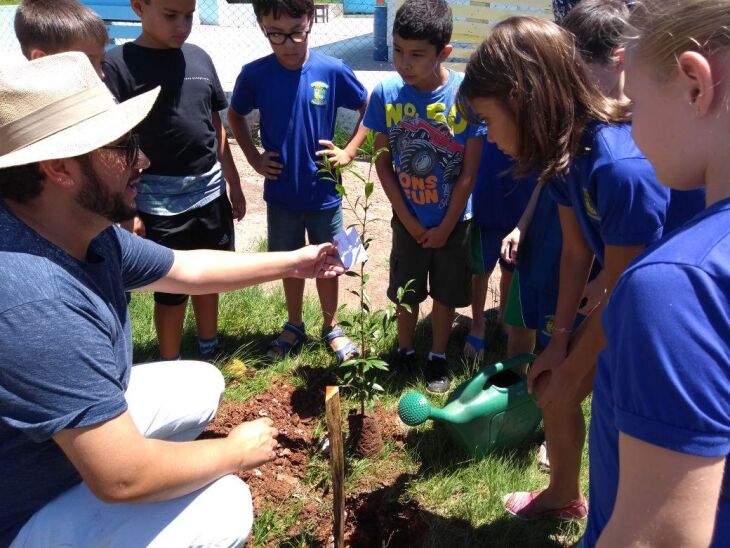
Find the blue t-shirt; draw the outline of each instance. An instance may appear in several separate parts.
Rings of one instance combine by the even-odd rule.
[[[86,261],[79,261],[40,236],[19,220],[0,202],[0,354],[2,358],[0,375],[0,546],[8,545],[28,519],[44,505],[81,481],[79,474],[52,437],[63,429],[91,426],[113,418],[126,410],[125,394],[132,362],[132,343],[125,290],[146,285],[166,275],[174,261],[172,251],[137,237],[117,227],[110,227],[91,242]]]
[[[685,191],[670,189],[670,201],[664,227],[664,235],[668,234],[672,231],[681,227],[699,213],[705,209],[706,197],[705,188],[693,190]]]
[[[548,188],[543,187],[540,193],[531,222],[520,245],[517,269],[519,273],[520,284],[549,294],[557,296],[559,283],[560,258],[562,246],[562,234],[557,206],[551,196]]]
[[[307,61],[300,69],[292,70],[283,67],[272,54],[245,65],[237,78],[230,104],[238,114],[245,115],[255,109],[259,110],[261,142],[264,149],[280,154],[275,160],[283,164],[283,170],[276,180],[264,180],[264,200],[272,205],[293,211],[316,211],[337,207],[341,202],[333,181],[326,180],[327,174],[318,173],[322,159],[314,154],[322,148],[318,140],[333,140],[337,111],[340,106],[355,111],[366,103],[367,91],[343,61],[310,49]]]
[[[472,206],[474,223],[485,228],[510,230],[516,226],[525,209],[536,183],[536,177],[532,176],[521,179],[515,179],[510,171],[514,165],[514,160],[500,150],[495,144],[490,143],[485,136],[475,185],[472,195]]]
[[[654,445],[685,454],[707,457],[724,457],[726,463],[713,546],[730,547],[730,384],[730,198],[713,205],[688,224],[642,254],[624,273],[613,291],[602,320],[608,344],[601,354],[594,382],[589,446],[590,478],[590,510],[585,542],[588,547],[594,546],[611,515],[617,493],[619,470],[618,437],[620,432]]]
[[[406,204],[425,229],[439,225],[446,214],[453,187],[461,171],[467,139],[484,134],[484,127],[471,124],[459,114],[455,100],[463,75],[450,71],[446,84],[433,91],[423,92],[405,83],[399,75],[390,78],[377,85],[371,96],[363,123],[369,129],[387,135],[395,171]],[[463,219],[471,219],[471,201],[465,208]]]
[[[548,184],[553,198],[561,205],[572,207],[585,238],[600,264],[604,265],[604,249],[605,245],[622,246],[647,245],[661,239],[670,195],[669,190],[658,182],[653,168],[636,146],[631,136],[631,124],[620,124],[610,125],[595,123],[587,127],[583,141],[583,150],[576,155],[571,164],[568,174],[563,178],[556,178]]]

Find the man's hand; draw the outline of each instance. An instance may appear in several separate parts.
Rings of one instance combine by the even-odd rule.
[[[230,442],[235,444],[236,450],[240,455],[239,471],[243,471],[255,468],[272,460],[276,457],[275,450],[279,443],[275,439],[279,431],[274,427],[271,418],[264,418],[253,421],[243,423],[232,429],[227,438]]]
[[[424,232],[418,240],[418,243],[424,248],[430,248],[435,249],[443,247],[447,241],[450,233],[441,225],[438,226],[428,229]]]
[[[503,260],[510,264],[516,264],[518,259],[518,253],[522,235],[522,231],[519,226],[516,227],[502,240],[500,253]]]
[[[263,154],[259,154],[252,166],[256,172],[268,179],[272,180],[276,180],[283,169],[283,165],[273,159],[279,157],[278,153],[270,151],[264,151]]]
[[[330,140],[318,140],[319,144],[326,147],[316,152],[316,156],[327,156],[332,167],[344,167],[350,163],[353,159],[347,151],[336,146]]]
[[[344,273],[345,269],[335,245],[331,243],[326,243],[315,246],[310,245],[293,252],[298,255],[297,260],[297,264],[292,272],[291,277],[300,278],[334,278]]]
[[[230,184],[230,196],[233,218],[237,221],[241,221],[244,217],[246,213],[246,200],[239,181],[239,184]]]

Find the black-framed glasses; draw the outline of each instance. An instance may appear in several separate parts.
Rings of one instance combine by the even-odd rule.
[[[125,150],[125,159],[129,167],[133,167],[138,161],[140,149],[139,140],[139,136],[135,133],[131,133],[124,142],[116,145],[107,145],[100,147],[104,149],[121,150]]]
[[[310,29],[303,31],[296,31],[288,33],[276,32],[270,32],[264,28],[264,33],[271,44],[278,45],[282,45],[289,39],[296,44],[303,43],[307,38],[311,30],[311,26]]]

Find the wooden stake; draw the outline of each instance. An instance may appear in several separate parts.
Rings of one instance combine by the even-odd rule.
[[[334,527],[333,531],[335,548],[344,548],[345,501],[344,490],[344,449],[341,425],[339,389],[337,386],[326,386],[326,418],[330,448],[330,465],[332,478],[333,494]]]

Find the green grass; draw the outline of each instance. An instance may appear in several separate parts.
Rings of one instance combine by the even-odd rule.
[[[372,460],[347,456],[346,489],[362,491],[387,489],[394,499],[418,502],[429,528],[427,547],[496,546],[558,546],[576,542],[582,532],[581,525],[552,522],[523,523],[507,517],[502,509],[501,498],[507,492],[539,488],[547,484],[547,476],[538,471],[535,463],[538,441],[533,440],[506,454],[493,455],[479,460],[470,460],[455,447],[442,429],[430,422],[409,432],[404,448],[388,442],[380,455]],[[286,378],[295,386],[303,386],[302,368],[335,366],[335,360],[320,340],[321,313],[316,299],[305,298],[304,318],[310,340],[298,355],[273,364],[262,359],[267,344],[279,331],[287,315],[282,291],[276,285],[274,289],[254,287],[222,295],[219,314],[220,336],[224,352],[216,364],[222,368],[235,356],[257,372],[254,377],[229,383],[224,398],[243,401],[267,390],[274,378]],[[256,517],[252,538],[253,546],[275,545],[291,547],[310,546],[312,538],[306,526],[292,537],[290,531],[300,511],[301,503],[292,499],[291,504],[264,508]],[[135,362],[157,359],[151,295],[134,295],[130,308],[132,319]],[[408,389],[425,390],[423,378],[409,378],[389,373],[383,379],[384,392],[379,398],[379,404],[395,413],[399,397]],[[330,486],[327,458],[312,453],[302,485],[306,492],[317,494],[317,499],[323,499],[323,491]],[[196,345],[193,316],[189,313],[184,326],[183,356],[195,356]],[[456,361],[451,365],[455,372],[454,387],[470,377],[478,368],[473,364]],[[430,323],[419,322],[416,347],[421,357],[428,351]],[[380,343],[377,349],[385,358],[395,344],[394,328]],[[458,356],[464,328],[452,338],[449,355]],[[587,493],[587,457],[584,451],[583,488]],[[345,395],[344,410],[356,404]],[[485,358],[488,362],[497,361],[500,355],[493,353]],[[431,402],[441,407],[446,399],[435,397]],[[329,498],[324,498],[322,512],[329,511]],[[583,411],[588,418],[590,404],[586,401]],[[317,426],[320,433],[324,432],[324,419]]]
[[[0,0],[0,6],[5,6],[16,5],[20,3],[20,0]]]

